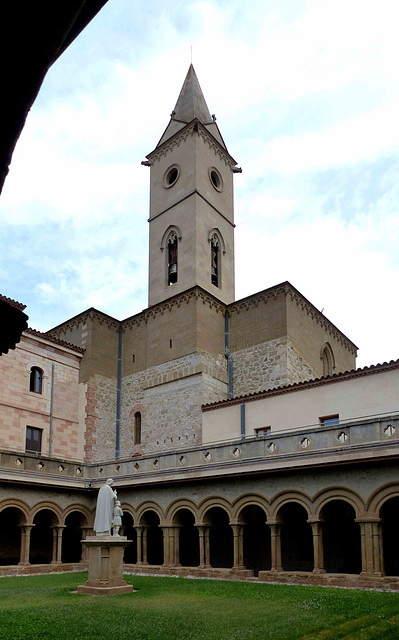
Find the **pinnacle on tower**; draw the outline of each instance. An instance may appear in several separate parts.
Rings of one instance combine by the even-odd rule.
[[[217,126],[215,115],[211,116],[210,112],[207,105],[194,68],[191,63],[174,109],[171,114],[171,119],[163,135],[158,143],[157,147],[162,144],[189,123],[196,119],[208,129],[208,130],[222,146],[226,149],[225,144]]]
[[[174,109],[172,119],[188,123],[197,118],[203,124],[213,122],[196,74],[193,66],[191,63]]]

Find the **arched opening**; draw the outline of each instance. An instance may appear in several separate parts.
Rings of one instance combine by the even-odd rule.
[[[34,526],[32,529],[30,543],[30,555],[29,562],[32,564],[48,564],[52,561],[53,541],[53,533],[52,526],[54,524],[54,515],[49,509],[43,509],[36,514],[33,521]]]
[[[248,505],[240,512],[240,521],[245,524],[243,532],[244,565],[248,569],[253,570],[255,576],[259,575],[259,571],[271,569],[271,540],[270,529],[266,522],[266,515],[262,508],[256,505]]]
[[[137,564],[137,533],[134,527],[133,518],[129,512],[125,512],[122,519],[123,525],[123,535],[127,537],[131,542],[126,548],[124,552],[124,562],[128,564]]]
[[[384,567],[386,575],[391,576],[399,576],[399,556],[398,551],[399,529],[399,497],[393,497],[385,502],[382,507],[380,512],[380,516],[382,520],[382,535],[383,549]]]
[[[174,518],[174,524],[179,525],[179,556],[178,560],[182,566],[194,567],[199,565],[200,560],[199,551],[199,533],[197,528],[195,525],[195,518],[192,512],[188,509],[183,508],[177,511]]]
[[[211,240],[211,283],[215,286],[220,288],[220,252],[219,241],[215,233]]]
[[[134,415],[134,445],[141,444],[141,427],[142,419],[141,412],[137,411]]]
[[[323,348],[321,356],[323,367],[323,376],[329,376],[333,374],[335,366],[335,362],[333,352],[329,343],[326,343]]]
[[[168,268],[168,285],[171,285],[177,282],[178,276],[178,240],[176,232],[172,231],[169,236],[167,244]]]
[[[359,524],[355,522],[356,515],[355,510],[347,501],[337,499],[327,503],[321,510],[321,514],[323,538],[324,566],[327,572],[332,573],[346,573],[359,574],[361,570],[361,548],[360,529]]]
[[[147,540],[147,562],[151,565],[160,565],[164,563],[163,540],[163,533],[160,527],[160,519],[158,515],[155,511],[150,510],[145,512],[142,518],[142,522],[146,527],[144,534]]]
[[[210,547],[210,563],[212,567],[232,568],[233,564],[234,551],[233,532],[229,522],[229,517],[226,511],[219,507],[213,507],[206,513],[206,523],[210,525],[209,539]]]
[[[311,526],[307,521],[308,517],[307,511],[302,505],[293,502],[284,505],[279,512],[279,520],[281,524],[281,557],[283,570],[290,571],[312,571],[314,566],[313,541]]]
[[[21,527],[19,526],[24,520],[22,512],[18,509],[13,507],[9,507],[0,512],[0,565],[14,565],[18,564],[20,560],[21,540]]]
[[[86,519],[83,514],[77,511],[69,513],[65,520],[65,528],[62,533],[62,552],[61,557],[63,563],[77,563],[81,561],[82,557],[82,529],[86,523]]]
[[[30,377],[29,390],[35,393],[42,394],[43,371],[39,367],[33,366],[30,371]]]

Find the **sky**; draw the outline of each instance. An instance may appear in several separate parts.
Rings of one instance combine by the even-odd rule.
[[[230,0],[164,2],[160,0],[111,0],[49,71],[18,142],[0,202],[0,292],[27,305],[30,326],[43,332],[92,306],[120,320],[147,308],[148,254],[149,169],[140,164],[155,147],[167,124],[192,59],[210,111],[214,114],[229,151],[244,171],[235,176],[235,223],[236,300],[287,280],[359,347],[358,367],[399,358],[398,316],[399,312],[399,126],[399,40],[397,33],[399,6],[396,0]]]

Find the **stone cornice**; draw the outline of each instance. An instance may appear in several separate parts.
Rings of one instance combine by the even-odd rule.
[[[149,308],[145,311],[146,319],[162,315],[167,311],[171,311],[175,307],[179,308],[182,304],[188,304],[193,300],[200,300],[204,305],[208,305],[210,309],[214,309],[218,312],[224,313],[226,306],[216,298],[200,287],[196,286]]]
[[[181,306],[184,304],[188,304],[193,300],[200,300],[211,308],[224,314],[226,307],[222,302],[200,287],[196,286],[148,308],[137,314],[122,321],[121,325],[124,331],[140,325],[143,322],[147,323],[149,320]]]
[[[198,119],[195,119],[184,127],[146,156],[149,161],[153,162],[166,155],[183,142],[190,136],[198,134],[202,139],[231,169],[237,165],[237,162],[236,162]]]
[[[229,305],[228,309],[230,314],[239,313],[242,311],[247,311],[252,307],[256,307],[261,303],[267,304],[270,299],[276,300],[280,295],[289,296],[291,300],[311,317],[313,321],[321,326],[351,353],[356,356],[357,348],[355,344],[350,340],[294,287],[287,281],[280,284],[252,295]]]
[[[370,375],[387,372],[392,370],[399,369],[399,360],[397,360],[349,371],[306,381],[296,383],[254,393],[236,397],[231,399],[203,405],[201,410],[204,412],[235,405],[259,400],[267,398],[286,394],[344,381]]]
[[[121,323],[114,318],[94,308],[90,308],[85,311],[46,332],[45,336],[51,336],[56,338],[69,330],[79,328],[85,324],[90,320],[98,320],[101,325],[105,324],[108,328],[118,330],[121,328]]]

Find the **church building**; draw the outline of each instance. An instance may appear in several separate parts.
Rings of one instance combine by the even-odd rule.
[[[148,308],[122,322],[92,307],[43,334],[27,328],[15,350],[1,356],[0,461],[0,574],[79,569],[88,565],[83,540],[92,531],[97,490],[111,476],[123,506],[123,532],[132,541],[125,553],[126,571],[299,582],[399,588],[399,561],[393,548],[399,531],[398,429],[399,425],[399,361],[356,370],[356,346],[287,281],[240,300],[235,300],[233,179],[241,170],[230,155],[214,116],[210,113],[192,64],[163,135],[142,164],[150,170],[149,257]]]

